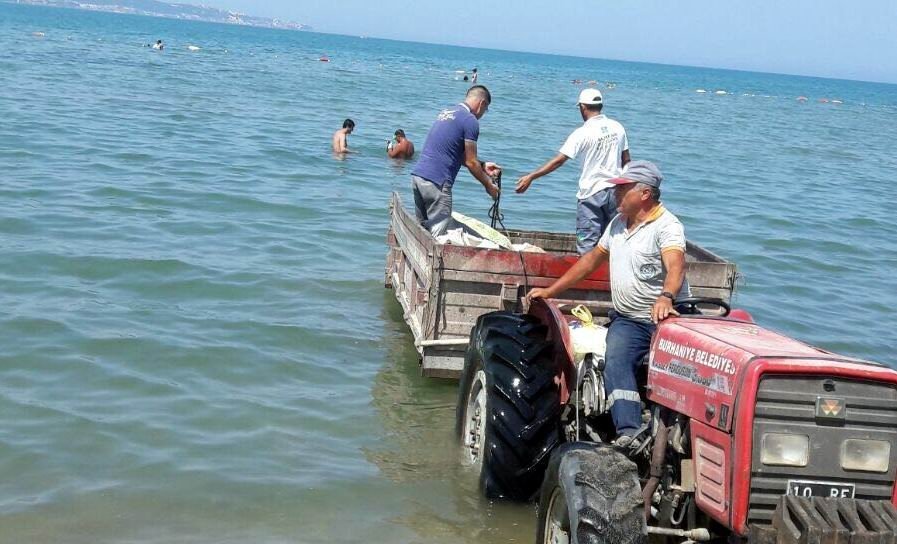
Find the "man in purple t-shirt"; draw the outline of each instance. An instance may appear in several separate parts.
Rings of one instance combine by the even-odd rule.
[[[412,184],[417,220],[435,236],[444,233],[451,221],[452,203],[452,186],[463,163],[477,180],[481,182],[490,197],[497,198],[499,190],[492,178],[502,171],[496,163],[481,163],[477,156],[477,141],[479,134],[479,120],[486,112],[491,102],[491,95],[484,86],[476,85],[467,90],[465,101],[454,107],[441,111],[428,134],[420,158],[412,173]]]

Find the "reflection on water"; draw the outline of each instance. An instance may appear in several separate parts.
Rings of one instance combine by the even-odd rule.
[[[396,158],[390,159],[389,164],[390,169],[393,174],[397,176],[405,175],[407,173],[411,171],[411,166],[415,163],[416,155],[413,159]]]
[[[402,318],[402,310],[390,289],[384,293],[384,338],[387,361],[374,380],[372,395],[372,403],[384,428],[381,444],[365,449],[365,455],[397,488],[393,491],[402,497],[403,513],[392,518],[394,522],[412,530],[422,542],[459,542],[482,543],[518,541],[528,542],[533,540],[535,533],[535,509],[533,505],[489,501],[481,496],[477,486],[476,475],[460,465],[454,432],[457,385],[455,381],[431,379],[420,377],[418,358],[412,338]]]

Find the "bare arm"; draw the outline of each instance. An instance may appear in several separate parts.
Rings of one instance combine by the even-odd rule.
[[[630,153],[628,149],[624,150],[621,154],[621,165],[625,167],[630,161]]]
[[[526,191],[534,180],[544,176],[552,172],[564,164],[568,159],[568,157],[562,153],[559,153],[543,165],[537,170],[519,178],[517,183],[516,190],[517,193],[522,193]]]
[[[392,158],[410,158],[413,154],[413,145],[408,140],[404,140],[400,143],[398,143],[390,149],[388,151],[388,156]]]
[[[539,288],[531,290],[527,295],[527,299],[538,298],[553,298],[562,293],[569,288],[582,280],[598,268],[607,261],[609,253],[605,250],[597,246],[584,255],[560,278],[553,284],[546,288]]]
[[[498,197],[499,191],[497,186],[493,183],[491,178],[481,164],[477,156],[477,145],[475,141],[469,140],[464,140],[465,150],[465,165],[470,172],[484,187],[488,194],[494,198]]]
[[[678,248],[669,248],[665,250],[661,250],[661,258],[667,273],[662,290],[676,296],[679,292],[685,279],[685,252]],[[653,323],[657,323],[667,318],[670,314],[679,315],[673,308],[673,301],[668,297],[661,295],[655,302],[652,308],[651,314]]]

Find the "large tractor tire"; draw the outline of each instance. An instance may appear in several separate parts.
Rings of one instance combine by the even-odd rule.
[[[486,497],[529,500],[539,489],[552,450],[561,442],[559,386],[555,379],[557,372],[552,355],[553,347],[546,339],[547,329],[532,316],[503,312],[493,312],[481,316],[472,330],[459,390],[456,426],[462,449],[462,462],[479,472],[480,485]]]
[[[541,490],[539,505],[537,544],[565,542],[572,544],[646,544],[647,530],[642,494],[635,463],[611,446],[580,443],[564,444],[553,453]]]

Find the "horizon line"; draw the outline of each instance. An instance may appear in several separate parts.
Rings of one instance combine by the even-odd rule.
[[[251,28],[275,31],[294,32],[338,36],[356,39],[371,39],[401,43],[431,45],[507,53],[528,54],[588,60],[595,60],[636,64],[645,64],[681,68],[709,69],[734,72],[806,78],[880,85],[897,86],[897,80],[887,81],[806,74],[695,64],[679,64],[667,62],[599,57],[592,57],[569,53],[530,51],[531,50],[465,45],[451,43],[422,41],[374,36],[347,34],[339,32],[320,30],[314,25],[300,22],[314,30],[296,29],[250,25],[205,20],[185,19],[170,16],[120,12],[81,8],[81,7],[26,3],[21,3],[16,0],[0,0],[0,4],[57,9],[66,9],[94,13],[105,13],[113,15],[168,19],[189,23],[201,23],[240,28]],[[255,17],[262,17],[273,19],[272,17],[243,14]],[[225,11],[230,11],[225,8],[216,8]],[[197,4],[186,4],[196,6]]]
[[[475,49],[505,53],[518,53],[588,60],[595,60],[636,64],[645,64],[681,68],[709,69],[734,72],[818,79],[847,82],[865,83],[879,85],[897,86],[897,78],[893,81],[885,81],[866,79],[853,79],[841,77],[759,70],[694,64],[680,64],[656,61],[623,59],[602,57],[592,57],[569,53],[545,52],[517,49],[507,49],[495,47],[487,47],[438,42],[418,41],[414,40],[363,35],[354,35],[315,29],[311,31],[306,30],[301,32],[331,35],[359,39],[371,39],[401,43],[431,45],[469,49]],[[271,29],[275,30],[290,30],[288,29]]]

